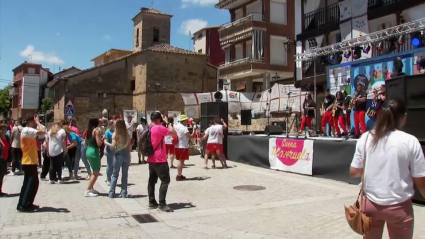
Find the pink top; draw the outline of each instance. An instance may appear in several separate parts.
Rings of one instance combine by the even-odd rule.
[[[79,131],[77,127],[73,126],[70,126],[68,127],[78,135],[81,136]],[[68,138],[67,136],[67,145],[70,145],[71,143]]]
[[[151,129],[151,142],[154,149],[155,150],[154,155],[148,157],[147,162],[150,163],[165,163],[167,162],[166,149],[166,145],[164,139],[164,137],[168,135],[169,133],[169,129],[161,125],[154,125]],[[162,141],[162,146],[160,145],[161,143]]]

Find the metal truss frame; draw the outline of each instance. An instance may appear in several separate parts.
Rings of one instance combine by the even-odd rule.
[[[333,53],[342,51],[349,50],[354,47],[358,46],[362,46],[371,43],[380,41],[401,35],[403,35],[423,30],[425,30],[425,17],[417,20],[392,27],[382,30],[378,31],[353,39],[343,41],[338,43],[323,47],[309,50],[310,51],[295,55],[296,61],[303,61],[320,56],[327,55]]]

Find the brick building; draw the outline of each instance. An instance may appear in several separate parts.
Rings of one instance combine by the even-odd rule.
[[[294,60],[294,49],[288,46],[294,42],[294,1],[278,0],[219,0],[215,7],[219,9],[225,9],[229,11],[230,15],[230,22],[221,26],[218,30],[220,35],[220,43],[225,52],[225,62],[219,66],[219,72],[220,78],[230,82],[230,89],[234,90],[251,92],[254,91],[261,91],[270,88],[273,83],[293,83],[295,65]]]
[[[193,43],[193,49],[195,52],[202,53],[207,55],[208,63],[209,63],[215,66],[218,66],[224,63],[225,59],[225,53],[220,44],[219,32],[218,31],[219,27],[217,26],[215,27],[208,27],[201,29],[194,33],[192,37]]]
[[[80,124],[83,128],[91,116],[101,117],[102,110],[107,109],[111,115],[122,115],[123,111],[134,109],[141,113],[148,111],[156,110],[158,94],[158,109],[163,112],[171,110],[184,110],[184,104],[179,92],[205,92],[216,91],[216,77],[217,69],[208,63],[206,55],[171,46],[170,39],[171,16],[154,9],[143,8],[133,19],[134,23],[134,40],[133,53],[128,55],[63,78],[53,82],[48,85],[54,92],[54,108],[55,120],[65,119],[64,110],[67,101],[71,100],[75,107],[75,116],[79,119]],[[158,81],[162,86],[157,93],[155,85]]]

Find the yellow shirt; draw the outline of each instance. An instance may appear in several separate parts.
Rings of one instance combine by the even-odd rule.
[[[38,161],[37,145],[37,141],[36,139],[38,130],[30,127],[24,127],[21,133],[20,144],[21,142],[22,158],[22,165],[37,165]]]

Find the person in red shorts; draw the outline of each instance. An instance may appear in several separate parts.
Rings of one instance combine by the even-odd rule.
[[[178,161],[177,166],[177,175],[176,180],[178,181],[182,181],[186,179],[186,177],[182,175],[183,165],[184,167],[184,161],[189,159],[189,142],[193,137],[193,131],[191,135],[187,127],[187,123],[188,119],[186,115],[181,115],[180,118],[180,123],[175,124],[174,127],[175,130],[178,138],[178,142],[175,148],[175,157]]]
[[[227,167],[225,163],[225,157],[224,159],[222,140],[224,137],[223,130],[223,126],[219,124],[220,120],[219,118],[214,118],[213,123],[213,125],[208,128],[205,132],[205,134],[202,138],[202,140],[208,139],[206,147],[205,156],[204,155],[205,164],[204,169],[208,169],[208,155],[210,152],[213,157],[217,153],[217,155],[223,167],[223,168]],[[215,164],[213,162],[213,168],[215,168]]]
[[[168,157],[169,155],[170,163],[170,168],[171,168],[175,169],[174,162],[175,150],[175,146],[173,143],[173,136],[169,135],[168,135],[166,136],[165,136],[166,154]],[[173,124],[174,118],[170,116],[168,118],[168,125],[164,126],[168,129],[169,125],[173,126]]]
[[[329,121],[329,132],[328,136],[331,136],[332,128],[332,127],[334,124],[332,114],[332,110],[335,99],[336,100],[335,96],[331,95],[329,89],[326,89],[325,93],[325,97],[322,105],[321,112],[322,116],[322,120],[321,124],[322,132],[323,136],[326,136],[326,126]]]

